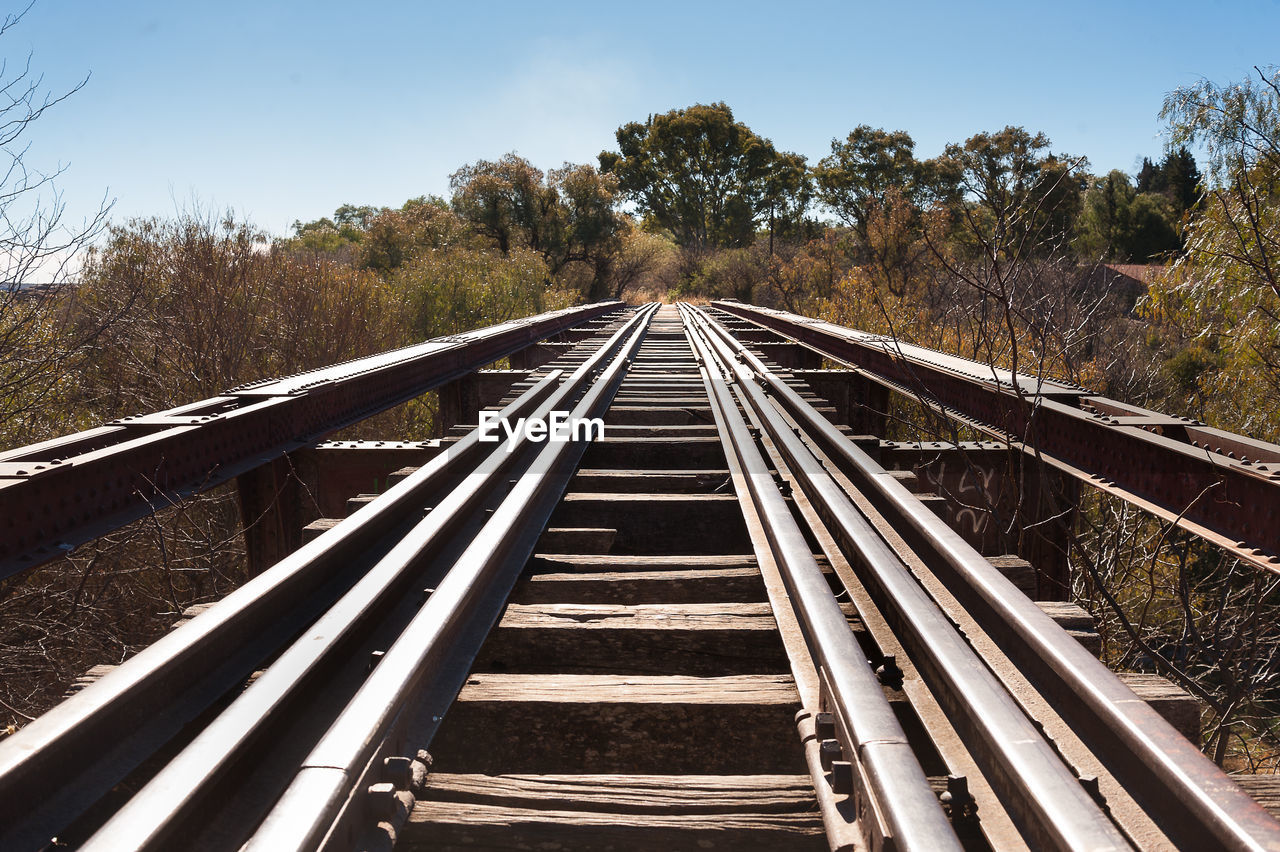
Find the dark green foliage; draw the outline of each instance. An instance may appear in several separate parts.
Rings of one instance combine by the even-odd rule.
[[[1193,345],[1176,352],[1166,360],[1162,366],[1162,373],[1173,385],[1176,392],[1189,399],[1198,393],[1200,377],[1207,371],[1216,368],[1221,360],[1201,346]]]
[[[861,124],[843,141],[831,140],[832,154],[822,159],[813,170],[820,200],[865,240],[873,208],[885,206],[886,194],[895,188],[906,201],[919,208],[936,201],[954,201],[958,186],[958,174],[949,164],[934,160],[918,161],[914,155],[914,141],[906,131],[887,131]]]
[[[1165,196],[1154,192],[1139,193],[1124,172],[1116,170],[1095,181],[1084,196],[1082,211],[1077,220],[1075,247],[1085,261],[1099,261],[1144,263],[1156,261],[1180,249],[1180,241],[1175,227],[1171,204]]]
[[[804,159],[794,154],[779,154],[771,143],[734,118],[731,109],[723,103],[695,106],[650,116],[645,123],[632,122],[617,129],[618,152],[602,152],[599,158],[602,171],[617,176],[621,193],[635,202],[649,227],[670,232],[679,245],[697,247],[743,247],[752,243],[758,223],[764,218],[798,221],[808,201],[808,176],[803,170]]]
[[[453,210],[505,255],[517,248],[526,248],[542,256],[550,276],[557,277],[573,263],[585,267],[588,281],[584,295],[592,301],[609,294],[609,273],[631,221],[617,209],[617,177],[601,173],[589,165],[567,165],[546,174],[513,153],[496,162],[481,161],[458,170],[451,178]]]
[[[1202,178],[1193,155],[1184,144],[1168,152],[1158,166],[1145,157],[1137,178],[1137,193],[1151,193],[1163,196],[1170,202],[1175,221],[1180,221],[1184,214],[1195,206],[1200,196]]]
[[[971,203],[970,216],[976,235],[996,252],[1004,257],[1025,257],[1039,255],[1054,250],[1068,237],[1080,208],[1085,182],[1086,159],[1050,152],[1050,139],[1043,133],[1032,134],[1022,127],[1009,126],[996,133],[978,133],[961,144],[951,144],[946,147],[946,158],[959,177],[960,186]]]

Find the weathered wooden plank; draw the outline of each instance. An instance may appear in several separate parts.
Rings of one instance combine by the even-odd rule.
[[[320,518],[308,524],[303,528],[302,535],[302,543],[305,544],[310,542],[320,535],[337,526],[344,519],[338,518]]]
[[[1116,675],[1176,729],[1196,745],[1200,745],[1201,736],[1200,719],[1201,708],[1198,700],[1187,691],[1161,675],[1144,673],[1124,672]]]
[[[574,492],[633,493],[708,493],[720,490],[730,490],[728,470],[682,471],[622,470],[580,470],[571,481],[570,488]]]
[[[717,677],[668,676],[658,677],[616,675],[558,675],[476,674],[469,677],[457,700],[470,702],[535,701],[565,705],[630,704],[674,704],[717,706],[742,704],[763,705],[791,705],[799,700],[790,675],[748,675]]]
[[[486,641],[476,662],[476,670],[533,673],[599,673],[664,675],[768,674],[789,671],[789,663],[768,603],[714,603],[625,605],[553,603],[508,606],[497,628]]]
[[[594,554],[539,552],[529,563],[530,570],[553,573],[588,572],[611,572],[689,570],[755,567],[755,556],[747,554],[721,555],[654,555]]]
[[[1014,555],[999,555],[987,557],[987,561],[1016,586],[1021,591],[1029,597],[1035,599],[1038,589],[1038,584],[1034,567],[1024,558]]]
[[[1243,789],[1276,818],[1280,819],[1280,775],[1273,774],[1265,775],[1257,775],[1242,774],[1231,776],[1232,780],[1239,784]]]
[[[346,515],[350,516],[359,510],[375,501],[381,495],[373,494],[360,494],[346,499]]]
[[[508,606],[499,627],[511,629],[534,629],[570,627],[587,630],[627,629],[631,630],[664,629],[739,629],[745,631],[771,632],[777,629],[769,603],[708,603],[615,605],[566,603],[529,605],[513,604]]]
[[[555,552],[566,551],[587,554],[607,554],[611,550],[618,530],[607,527],[550,527],[543,532],[538,541],[537,549]]]
[[[806,775],[663,775],[629,774],[601,775],[491,775],[431,773],[423,797],[432,801],[630,814],[645,813],[783,813],[808,811],[816,807],[811,778]]]
[[[1097,631],[1093,616],[1081,607],[1073,603],[1062,601],[1036,601],[1037,606],[1048,615],[1071,636],[1081,643],[1084,647],[1096,656],[1101,654],[1101,638]]]
[[[514,591],[512,598],[514,603],[528,604],[561,602],[607,604],[750,602],[766,600],[758,569],[750,566],[739,568],[705,568],[689,570],[631,571],[557,573],[536,573],[524,578]]]
[[[90,667],[86,672],[76,677],[64,694],[64,698],[70,697],[104,677],[118,666],[112,664],[101,664]]]
[[[614,405],[605,413],[606,435],[609,425],[681,424],[712,424],[714,420],[708,405],[704,400],[701,404],[689,406],[650,406]]]
[[[1037,606],[1054,620],[1060,626],[1067,630],[1082,631],[1094,631],[1096,627],[1094,617],[1086,610],[1076,604],[1062,601],[1038,601]]]
[[[565,496],[552,515],[550,525],[554,527],[612,528],[618,531],[612,547],[615,552],[638,554],[659,553],[726,554],[747,552],[750,546],[737,497],[731,494],[642,494],[570,493]]]
[[[611,438],[606,425],[605,439],[590,442],[581,465],[588,468],[689,470],[687,469],[723,469],[727,466],[719,438]]]
[[[711,424],[672,425],[668,424],[622,425],[608,425],[606,433],[608,437],[621,439],[636,438],[662,438],[667,439],[701,437],[716,437],[716,427]]]
[[[806,769],[793,722],[800,700],[789,675],[742,675],[725,677],[489,674],[472,674],[445,719],[430,748],[438,770],[451,772],[536,774],[629,772],[685,774],[802,773]]]
[[[714,814],[634,815],[524,809],[472,805],[464,809],[445,803],[424,802],[416,804],[407,823],[397,835],[396,850],[578,850],[582,852],[616,852],[620,850],[663,850],[667,852],[699,852],[718,849],[820,852],[827,849],[821,819],[816,812],[811,814]]]

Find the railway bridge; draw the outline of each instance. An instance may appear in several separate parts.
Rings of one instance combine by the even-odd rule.
[[[1090,614],[1070,602],[1065,546],[1082,489],[1100,489],[1188,530],[1261,571],[1280,570],[1280,448],[1040,379],[789,313],[728,301],[709,306],[594,304],[518,320],[307,373],[238,387],[218,397],[0,454],[0,575],[12,575],[205,489],[235,481],[253,578],[221,600],[191,608],[169,633],[120,665],[97,667],[64,702],[0,743],[0,849],[666,849],[671,850],[1280,849],[1274,785],[1228,777],[1200,753],[1197,702],[1163,678],[1108,671]],[[338,430],[431,390],[439,396],[440,438],[430,441],[325,441]],[[888,425],[908,409],[956,424],[955,441],[889,441]]]

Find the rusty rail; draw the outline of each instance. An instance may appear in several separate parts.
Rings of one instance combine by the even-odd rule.
[[[1172,417],[1090,393],[1082,388],[1045,378],[1032,377],[885,337],[782,311],[719,300],[714,307],[789,337],[829,358],[859,370],[866,378],[916,399],[950,417],[1007,442],[1098,489],[1124,499],[1202,537],[1242,559],[1272,571],[1280,571],[1280,446],[1225,432],[1185,418]]]
[[[1259,805],[1229,781],[1223,772],[1141,700],[1097,659],[1072,639],[938,517],[927,510],[882,469],[718,323],[715,330],[736,361],[735,368],[744,383],[765,385],[778,407],[793,416],[807,438],[846,464],[857,485],[963,604],[994,635],[1022,669],[1141,804],[1182,848],[1273,849],[1280,846],[1280,827]],[[827,475],[822,465],[811,457],[792,466],[803,482],[821,482]],[[897,607],[910,600],[905,584],[896,589],[885,583],[880,599]],[[839,527],[844,527],[833,501],[823,498],[822,507]],[[774,432],[780,446],[799,445],[780,428]],[[924,642],[918,650],[922,657],[933,652],[932,642]],[[880,550],[885,545],[870,534],[863,538]],[[913,630],[923,621],[912,614],[908,620]],[[967,700],[956,712],[968,710]]]

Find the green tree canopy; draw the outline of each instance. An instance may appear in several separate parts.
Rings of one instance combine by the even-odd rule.
[[[1136,190],[1140,193],[1154,193],[1166,197],[1171,204],[1175,220],[1180,221],[1185,213],[1195,207],[1200,195],[1202,178],[1194,157],[1185,145],[1179,145],[1167,152],[1158,166],[1146,157],[1138,174]]]
[[[1081,197],[1086,185],[1084,171],[1088,160],[1050,152],[1050,139],[1043,132],[1032,134],[1022,127],[1008,126],[999,132],[975,134],[962,144],[948,144],[945,155],[959,176],[961,188],[986,222],[977,222],[981,234],[1001,255],[1024,256],[1036,253],[1065,239],[1080,208]]]
[[[1081,214],[1077,220],[1076,249],[1084,259],[1095,261],[1136,262],[1145,263],[1180,249],[1178,233],[1173,224],[1171,204],[1165,196],[1154,192],[1139,192],[1124,172],[1115,170],[1094,181],[1084,196]]]
[[[1204,201],[1193,212],[1186,231],[1185,255],[1172,277],[1152,287],[1151,308],[1156,316],[1179,328],[1189,344],[1214,354],[1219,368],[1199,379],[1206,398],[1232,401],[1221,414],[1222,424],[1273,440],[1280,434],[1280,414],[1275,402],[1280,393],[1280,70],[1258,71],[1257,77],[1223,87],[1206,80],[1168,94],[1162,112],[1169,126],[1170,150],[1201,144],[1207,155]]]
[[[915,142],[906,131],[889,131],[860,124],[844,141],[832,139],[832,154],[822,159],[813,171],[818,195],[823,204],[851,228],[862,260],[875,269],[880,280],[899,295],[923,254],[924,211],[937,203],[954,203],[958,194],[958,173],[951,160],[917,160],[914,155]]]
[[[513,245],[523,245],[538,251],[542,249],[557,200],[555,190],[545,184],[543,172],[524,159],[514,154],[508,154],[496,162],[481,160],[458,169],[450,178],[453,209],[473,226],[479,233],[492,239],[503,254],[509,253]]]
[[[830,155],[822,159],[814,170],[818,196],[829,209],[865,239],[872,208],[885,206],[886,195],[892,187],[908,202],[918,207],[954,196],[956,181],[955,174],[936,161],[918,161],[914,155],[915,140],[905,131],[891,131],[860,125],[843,141],[832,139]]]
[[[558,276],[569,264],[584,264],[590,269],[591,281],[587,286],[587,298],[603,297],[608,289],[607,274],[631,220],[618,210],[618,177],[600,172],[591,165],[568,165],[545,174],[523,158],[511,153],[496,162],[480,161],[459,170],[450,178],[453,192],[452,208],[482,235],[492,240],[504,255],[517,248],[526,248],[541,255],[551,276]]]
[[[726,104],[698,105],[650,116],[645,123],[631,122],[617,129],[618,152],[601,152],[599,159],[602,171],[618,176],[620,191],[634,201],[650,226],[669,231],[679,244],[689,246],[746,246],[752,242],[760,218],[783,212],[797,219],[808,199],[807,179],[800,169],[804,159],[794,154],[780,155],[769,140],[756,135],[747,125],[737,121]]]

